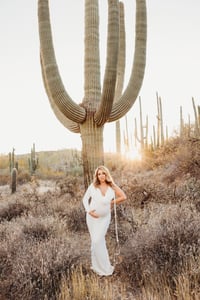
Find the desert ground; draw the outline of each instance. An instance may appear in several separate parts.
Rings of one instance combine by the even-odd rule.
[[[0,300],[22,299],[26,300],[37,299],[115,299],[156,299],[200,299],[200,262],[199,258],[200,234],[200,161],[199,140],[193,140],[184,141],[175,140],[152,155],[147,155],[143,161],[121,161],[110,158],[107,163],[115,181],[125,192],[128,200],[117,206],[117,232],[120,243],[116,243],[116,230],[114,213],[112,210],[112,220],[106,238],[111,260],[115,267],[114,275],[107,277],[99,277],[90,270],[90,242],[85,220],[85,214],[82,203],[82,198],[85,190],[82,174],[70,173],[60,176],[46,178],[38,172],[28,180],[18,182],[15,194],[11,192],[9,182],[0,185]]]

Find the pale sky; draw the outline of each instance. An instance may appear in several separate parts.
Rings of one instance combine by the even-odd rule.
[[[46,94],[44,90],[41,74],[39,55],[39,41],[37,11],[37,0],[0,0],[0,35],[1,39],[0,52],[0,70],[1,94],[0,101],[1,105],[0,112],[0,154],[6,154],[15,148],[15,154],[28,153],[35,142],[36,151],[55,150],[70,148],[76,148],[81,149],[81,140],[79,135],[70,132],[57,120],[51,108]],[[163,108],[164,126],[168,126],[170,132],[178,128],[180,106],[182,106],[185,122],[188,118],[188,113],[193,118],[192,97],[194,97],[196,105],[200,105],[200,39],[199,35],[200,21],[199,15],[200,11],[200,0],[147,0],[147,22],[148,26],[147,39],[147,57],[145,75],[142,87],[139,94],[142,100],[143,114],[144,121],[148,114],[150,128],[156,124],[156,92],[161,96]],[[58,64],[65,87],[71,97],[78,103],[82,102],[83,92],[84,22],[84,0],[69,1],[65,0],[50,0],[50,10],[55,50]],[[127,59],[125,87],[129,77],[134,51],[135,1],[131,0],[124,0],[126,21],[127,51]],[[105,49],[107,21],[107,0],[100,0],[100,23],[101,53],[102,75],[104,71],[106,47]],[[114,123],[105,126],[104,133],[104,151],[111,151],[115,149],[115,142]],[[139,121],[138,106],[138,98],[126,117],[128,117],[129,133],[133,132],[135,116]],[[121,121],[123,127],[124,117]]]

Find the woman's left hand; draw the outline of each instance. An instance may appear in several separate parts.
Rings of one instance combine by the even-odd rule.
[[[115,199],[113,199],[110,204],[110,205],[111,211],[114,206],[114,203]],[[115,203],[116,203],[116,202],[115,201]]]

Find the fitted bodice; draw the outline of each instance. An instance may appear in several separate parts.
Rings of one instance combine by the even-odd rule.
[[[100,189],[95,187],[94,187],[93,183],[92,185],[90,185],[87,195],[83,201],[85,205],[85,207],[87,206],[87,211],[88,210],[95,210],[96,213],[101,217],[105,216],[110,213],[111,210],[110,205],[111,202],[114,197],[114,191],[109,185],[106,191],[105,195],[103,195]],[[86,203],[89,199],[90,198],[92,199],[88,205]]]

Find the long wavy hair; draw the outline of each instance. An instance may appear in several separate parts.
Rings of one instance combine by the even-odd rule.
[[[93,183],[95,187],[99,186],[100,184],[100,182],[98,178],[98,171],[100,170],[104,173],[106,177],[105,180],[108,185],[112,187],[114,186],[114,181],[111,175],[109,169],[102,165],[100,166],[98,166],[95,171],[94,176]]]

